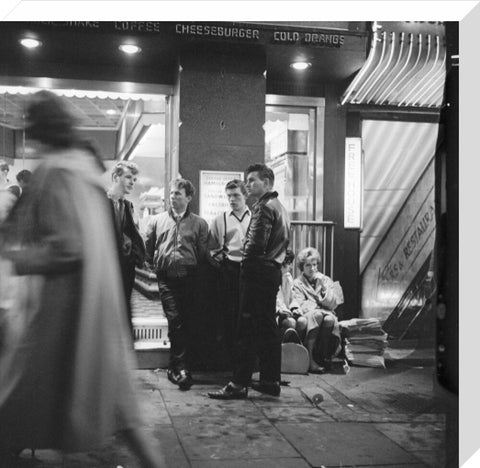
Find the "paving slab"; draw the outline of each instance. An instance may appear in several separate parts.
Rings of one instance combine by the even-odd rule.
[[[174,418],[174,425],[179,438],[190,460],[230,460],[269,459],[298,457],[298,453],[274,427],[267,420],[259,418],[253,420],[246,416],[231,415],[223,418],[213,417],[202,417],[194,419],[190,417]]]
[[[168,467],[175,468],[189,468],[190,466],[186,453],[181,441],[180,441],[174,428],[170,426],[158,425],[152,429],[151,435],[157,442],[162,453],[165,458]],[[127,464],[124,468],[131,468]]]
[[[301,388],[302,393],[312,405],[329,417],[336,421],[353,422],[370,422],[370,414],[362,408],[357,405],[354,401],[344,397],[343,395],[333,391],[329,386],[323,387],[318,385]]]
[[[444,450],[440,451],[428,451],[415,451],[411,453],[423,462],[426,467],[430,468],[449,468],[446,463],[446,455]]]
[[[273,423],[282,422],[300,423],[313,422],[333,422],[334,419],[320,410],[311,406],[297,407],[262,406],[261,411],[269,421]]]
[[[374,427],[406,450],[411,451],[442,451],[445,446],[446,440],[446,431],[445,424],[441,423],[423,423],[415,423],[399,424],[393,423],[375,424]]]
[[[300,388],[285,386],[281,386],[281,393],[279,397],[275,397],[257,392],[253,390],[249,389],[249,399],[256,405],[260,407],[266,406],[289,407],[293,406],[300,407],[311,407],[311,405],[302,393]]]
[[[30,458],[29,451],[24,451],[20,460],[16,461],[14,465],[7,468],[19,468],[24,466],[56,468],[58,467],[67,468],[110,468],[113,466],[122,466],[130,468],[142,468],[139,461],[128,449],[120,438],[113,438],[101,449],[95,451],[64,454],[51,450],[36,450],[34,459]]]
[[[380,432],[372,424],[358,423],[338,423],[313,423],[299,424],[279,423],[275,425],[285,437],[313,467],[329,466],[334,467],[373,465],[386,464],[396,464],[419,463],[417,459],[404,450]]]
[[[422,463],[410,463],[406,464],[391,464],[385,465],[383,464],[379,465],[377,464],[373,465],[343,465],[342,468],[429,468],[428,466]],[[331,468],[325,466],[321,468]],[[439,468],[441,467],[437,467],[435,468]]]
[[[240,460],[229,459],[202,461],[193,461],[191,465],[192,468],[310,468],[310,466],[303,458],[277,458],[273,460],[265,459],[254,459],[248,460],[244,459]]]
[[[171,420],[160,391],[158,389],[154,390],[144,390],[141,392],[137,393],[138,395],[140,406],[140,412],[142,417],[142,421],[144,421],[146,426],[150,426],[158,424],[171,424]]]
[[[232,413],[250,415],[259,415],[259,410],[249,399],[243,400],[216,400],[209,398],[206,394],[206,390],[200,389],[192,389],[187,392],[179,391],[177,387],[162,390],[163,399],[168,409],[168,412],[171,418],[186,416],[195,417],[206,415],[213,417],[223,417]]]

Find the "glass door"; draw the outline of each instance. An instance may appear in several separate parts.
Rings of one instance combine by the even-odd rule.
[[[265,162],[275,173],[275,189],[279,194],[279,198],[287,209],[292,220],[323,220],[323,134],[324,100],[320,98],[313,98],[267,95],[265,131]]]

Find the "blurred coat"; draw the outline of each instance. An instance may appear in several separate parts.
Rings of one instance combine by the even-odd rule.
[[[0,357],[0,438],[2,445],[18,448],[54,448],[66,450],[83,450],[100,445],[117,430],[140,424],[130,371],[134,365],[131,338],[126,319],[124,298],[110,208],[93,158],[83,150],[61,150],[49,155],[32,174],[30,188],[15,206],[3,227],[0,254],[9,261],[17,276],[3,277],[1,281],[8,280],[17,289],[8,311],[8,333]]]

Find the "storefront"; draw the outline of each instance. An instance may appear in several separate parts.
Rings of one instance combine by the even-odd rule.
[[[142,176],[134,202],[148,214],[155,208],[155,201],[147,207],[144,200],[157,200],[161,209],[161,194],[170,179],[178,174],[193,181],[199,192],[191,204],[194,211],[206,215],[201,200],[207,188],[202,186],[202,173],[242,173],[249,164],[265,160],[276,172],[276,187],[293,220],[322,233],[301,240],[315,242],[324,254],[324,270],[342,284],[346,301],[340,313],[346,318],[368,315],[368,293],[362,283],[370,258],[380,244],[370,244],[371,238],[386,234],[399,212],[386,217],[382,234],[373,231],[386,211],[378,201],[371,202],[369,189],[380,191],[392,180],[376,187],[371,175],[385,167],[385,145],[374,140],[406,131],[402,125],[378,127],[379,120],[392,123],[415,122],[410,138],[419,137],[418,147],[425,147],[416,122],[437,125],[445,78],[444,25],[437,23],[393,23],[380,30],[375,23],[356,22],[300,23],[83,22],[37,23],[4,23],[0,32],[1,135],[0,154],[17,169],[34,165],[24,144],[21,107],[28,87],[53,89],[67,97],[83,114],[82,131],[98,141],[107,164],[117,159],[131,158],[140,164]],[[360,138],[368,143],[373,153],[383,150],[371,167],[363,145],[357,155],[348,152],[347,138]],[[433,104],[418,101],[421,85],[408,77],[419,74],[427,84],[434,78],[439,85],[427,93]],[[409,64],[401,77],[405,91],[399,102],[389,86],[404,62]],[[409,183],[411,192],[428,165],[422,162]],[[19,43],[22,38],[37,39],[42,45],[28,49]],[[432,159],[436,148],[429,146],[425,161]],[[120,45],[130,45],[130,53],[121,52]],[[428,47],[418,48],[419,36]],[[405,158],[405,152],[398,152],[397,159]],[[409,160],[405,163],[405,173],[409,173]],[[365,213],[374,211],[366,223]],[[431,127],[426,132],[432,135],[437,131]],[[383,101],[374,101],[379,96],[384,92]],[[365,180],[373,181],[371,187],[365,186]],[[403,202],[395,200],[396,209]]]

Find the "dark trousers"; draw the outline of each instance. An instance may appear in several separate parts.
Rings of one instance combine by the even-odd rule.
[[[279,328],[276,322],[276,297],[281,281],[281,269],[271,264],[257,262],[245,264],[245,261],[241,268],[240,279],[240,314],[234,366],[233,382],[244,386],[250,385],[256,357],[257,355],[259,359],[260,380],[280,382],[281,369],[281,344]]]
[[[189,328],[192,308],[194,304],[194,288],[197,280],[193,274],[178,278],[170,278],[162,273],[157,273],[158,284],[161,302],[168,322],[168,334],[171,346],[170,353],[169,368],[176,371],[187,369],[187,354],[189,342]]]
[[[220,282],[222,303],[220,304],[221,316],[221,331],[226,349],[233,363],[235,344],[239,318],[240,287],[239,283],[240,279],[240,263],[224,259],[222,262],[220,270]]]
[[[124,292],[125,296],[126,308],[128,324],[130,328],[132,336],[133,337],[132,309],[131,306],[131,299],[135,278],[135,264],[126,260],[123,262],[121,262],[121,269],[123,285]]]

